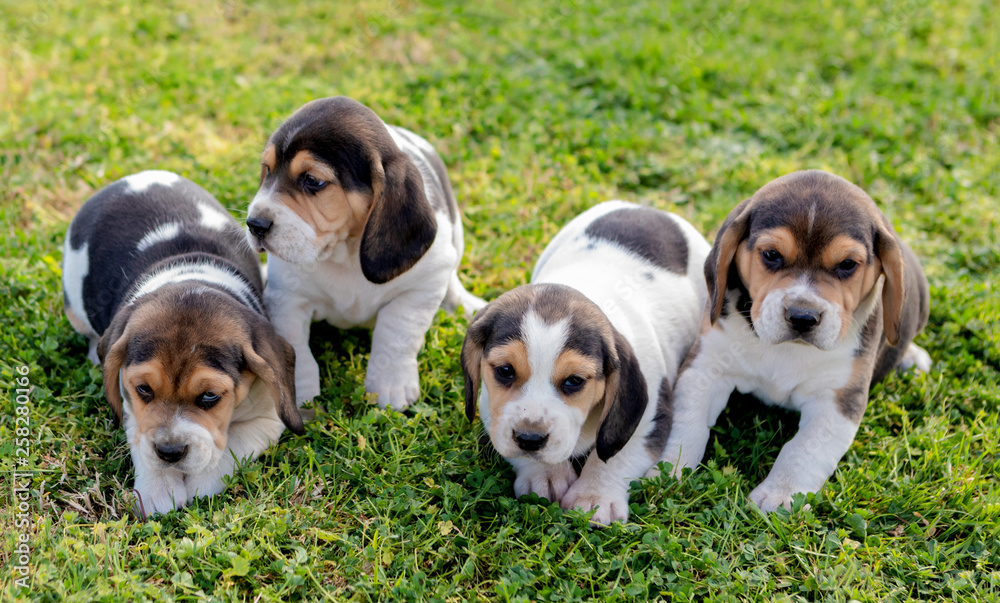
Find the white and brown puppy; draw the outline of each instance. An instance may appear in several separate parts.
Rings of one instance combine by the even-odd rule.
[[[517,474],[514,487],[517,497],[532,492],[569,508],[597,509],[591,520],[598,525],[628,519],[628,485],[659,460],[671,423],[671,392],[678,368],[697,335],[707,293],[701,269],[710,246],[690,224],[675,215],[617,200],[592,207],[565,226],[546,248],[536,266],[531,283],[503,294],[478,313],[467,331],[461,357],[465,380],[466,413],[472,421],[477,406],[494,448],[512,464]],[[571,461],[585,459],[579,478]]]
[[[896,367],[929,370],[931,357],[911,341],[927,322],[929,302],[928,285],[917,259],[863,189],[823,171],[802,171],[778,178],[735,207],[723,224],[704,268],[712,303],[699,340],[680,375],[674,393],[674,424],[662,459],[673,464],[674,475],[701,462],[713,426],[734,389],[755,395],[765,402],[802,412],[797,434],[782,448],[768,477],[750,493],[750,499],[763,511],[790,506],[792,494],[819,491],[852,442],[867,405],[869,388]]]
[[[188,504],[195,496],[211,496],[224,490],[223,477],[232,474],[235,462],[255,458],[282,435],[283,423],[296,434],[304,431],[294,397],[294,352],[269,324],[260,296],[262,288],[259,259],[246,245],[240,225],[201,187],[173,173],[147,170],[122,179],[102,189],[82,206],[67,231],[63,263],[64,306],[72,327],[91,340],[90,360],[103,363],[105,396],[126,431],[135,470],[135,485],[146,513],[162,513]]]
[[[438,308],[453,310],[461,304],[469,316],[486,303],[465,291],[456,273],[464,250],[461,218],[443,163],[427,141],[406,129],[386,125],[371,109],[349,98],[336,97],[311,101],[296,112],[271,135],[263,152],[260,188],[248,209],[247,236],[252,247],[269,252],[268,277],[265,299],[278,333],[289,341],[297,353],[296,386],[300,403],[320,394],[319,368],[308,347],[311,321],[324,320],[338,328],[375,325],[365,387],[378,395],[379,406],[403,410],[420,396],[416,357]]]

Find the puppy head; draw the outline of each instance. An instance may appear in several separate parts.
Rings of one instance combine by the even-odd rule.
[[[725,221],[706,262],[705,272],[711,295],[711,317],[713,324],[724,310],[727,289],[739,289],[744,302],[749,302],[749,317],[756,333],[767,343],[799,341],[829,350],[846,337],[858,312],[864,314],[874,309],[880,276],[885,275],[882,296],[885,338],[893,346],[897,341],[904,294],[903,259],[896,235],[887,219],[863,190],[840,177],[819,170],[792,173],[774,180],[734,208]]]
[[[422,179],[415,165],[396,145],[382,120],[367,107],[347,97],[334,97],[308,102],[272,134],[263,153],[259,189],[247,212],[248,240],[255,249],[268,251],[293,264],[306,265],[331,258],[341,263],[358,251],[364,276],[373,283],[385,283],[410,268],[430,248],[437,230],[434,213],[425,196]]]
[[[294,351],[264,319],[222,293],[203,286],[182,284],[165,286],[119,310],[100,342],[97,351],[102,362],[105,394],[117,418],[123,420],[131,448],[150,466],[175,468],[186,473],[198,473],[216,464],[226,449],[229,424],[235,409],[242,404],[274,404],[281,419],[294,433],[303,433],[302,422],[294,401]]]
[[[465,381],[466,414],[473,420],[482,380],[488,399],[488,429],[492,444],[506,458],[530,456],[548,464],[564,461],[572,456],[584,424],[591,421],[599,425],[596,448],[602,461],[616,454],[630,439],[649,401],[645,382],[631,347],[594,303],[574,289],[562,285],[538,284],[519,287],[499,297],[478,313],[469,328],[463,344],[461,358]]]

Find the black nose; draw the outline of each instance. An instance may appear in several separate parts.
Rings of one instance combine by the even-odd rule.
[[[259,238],[263,238],[269,231],[272,225],[272,221],[265,218],[255,217],[249,217],[247,220],[247,224],[253,235]]]
[[[528,432],[519,433],[515,432],[515,438],[520,449],[531,452],[539,450],[544,447],[549,437],[548,434],[540,434]]]
[[[793,329],[800,333],[805,333],[811,330],[821,322],[821,314],[814,310],[792,307],[787,309],[785,313],[786,319]]]
[[[175,463],[181,460],[186,454],[188,449],[188,445],[170,444],[158,445],[160,444],[154,446],[157,456],[167,463]]]

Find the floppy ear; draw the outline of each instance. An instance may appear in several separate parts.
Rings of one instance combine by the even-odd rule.
[[[705,264],[705,277],[709,292],[709,298],[711,306],[711,323],[715,324],[721,313],[724,303],[730,269],[738,246],[747,235],[750,213],[750,198],[740,203],[730,212],[719,231]]]
[[[244,347],[243,354],[248,368],[266,385],[273,400],[279,416],[288,429],[299,436],[305,433],[301,416],[295,398],[295,380],[294,376],[295,352],[291,345],[275,332],[272,325],[262,318],[258,318],[251,328],[249,344]]]
[[[648,394],[644,377],[640,369],[638,361],[631,346],[619,332],[615,331],[614,350],[606,352],[605,363],[606,382],[602,422],[597,435],[596,450],[600,459],[605,462],[621,450],[632,436],[642,417],[648,403]]]
[[[897,345],[905,297],[904,262],[901,248],[894,231],[887,218],[882,214],[881,219],[882,223],[875,233],[875,246],[876,252],[881,262],[885,280],[882,293],[883,321],[884,332],[887,343],[891,346]]]
[[[480,369],[483,357],[484,347],[494,326],[489,304],[477,313],[468,328],[461,350],[461,361],[464,379],[465,411],[469,421],[474,421],[481,383],[481,373]]]
[[[105,396],[113,411],[116,426],[121,423],[123,402],[122,395],[122,385],[120,381],[120,374],[126,359],[129,337],[127,330],[128,322],[135,309],[134,305],[126,305],[116,314],[100,339],[97,349],[98,356],[101,361]]]
[[[363,232],[360,249],[360,261],[363,274],[371,282],[378,284],[386,283],[412,267],[429,249],[435,238],[437,226],[433,210],[425,196],[421,176],[415,165],[402,152],[383,162],[376,152],[371,165],[373,203]]]

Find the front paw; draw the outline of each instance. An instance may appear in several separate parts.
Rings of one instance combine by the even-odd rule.
[[[623,492],[604,484],[596,484],[586,480],[578,480],[566,493],[561,502],[563,510],[578,509],[587,512],[596,509],[590,521],[594,525],[606,526],[615,521],[627,521],[629,514],[627,490]]]
[[[295,376],[296,402],[300,405],[320,395],[320,374],[318,364],[310,352],[303,354],[298,354],[296,358]]]
[[[416,361],[394,364],[387,362],[377,362],[373,360],[369,362],[365,383],[366,392],[378,394],[377,404],[383,409],[390,407],[395,410],[400,411],[408,407],[418,399],[420,394],[419,376]]]
[[[756,487],[749,495],[750,500],[761,510],[765,512],[772,512],[781,507],[791,510],[792,500],[792,495],[798,493],[807,491],[805,489],[791,485],[769,477]]]
[[[197,497],[207,497],[216,495],[224,491],[226,486],[221,477],[214,471],[210,471],[205,473],[194,475],[187,475],[185,478],[185,485],[188,497],[184,504],[190,504]]]
[[[137,496],[135,506],[136,514],[144,519],[155,514],[162,514],[183,507],[189,499],[183,478],[179,472],[173,471],[153,476],[137,477],[134,489]]]
[[[514,484],[515,495],[519,498],[527,494],[533,493],[552,502],[558,502],[577,479],[577,475],[569,461],[551,465],[547,465],[539,462],[518,471]]]

